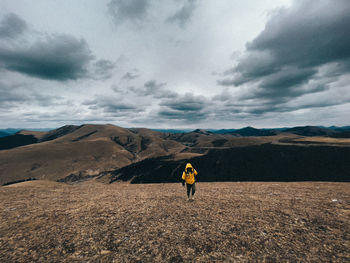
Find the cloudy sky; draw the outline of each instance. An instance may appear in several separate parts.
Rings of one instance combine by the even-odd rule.
[[[237,128],[246,126],[263,127],[278,127],[308,125],[350,125],[350,0],[245,0],[84,0],[66,1],[42,0],[1,0],[0,23],[0,128],[14,127],[29,128],[53,128],[69,124],[98,123],[110,123],[125,127],[169,128]]]

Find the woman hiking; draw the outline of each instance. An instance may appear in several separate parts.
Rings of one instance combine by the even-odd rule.
[[[185,170],[182,175],[182,184],[184,187],[186,182],[187,189],[187,193],[188,201],[193,200],[193,197],[195,193],[195,176],[197,175],[197,171],[194,169],[190,163],[187,163],[186,166]],[[192,191],[192,196],[191,193],[191,189]]]

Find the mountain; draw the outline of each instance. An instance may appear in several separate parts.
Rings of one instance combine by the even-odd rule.
[[[210,129],[208,130],[212,132],[212,133],[219,134],[232,134],[238,129],[222,129],[218,130]]]
[[[34,132],[30,136],[28,131],[23,131],[13,136],[11,142],[13,147],[16,140],[23,146],[0,151],[0,184],[7,182],[29,178],[56,180],[63,178],[72,174],[78,174],[82,172],[90,175],[98,173],[107,169],[116,169],[147,158],[169,155],[182,151],[185,146],[175,141],[162,139],[157,132],[146,129],[127,129],[111,125],[84,125],[80,126],[65,126],[47,133]],[[23,137],[27,145],[23,145]]]
[[[286,132],[291,133],[303,136],[330,136],[336,134],[337,132],[332,129],[315,126],[299,126],[301,127],[296,127],[287,129],[283,132]]]
[[[87,178],[92,177],[104,171],[118,169],[146,159],[167,156],[171,156],[171,160],[179,160],[188,159],[206,154],[212,149],[224,149],[234,147],[242,147],[250,145],[258,145],[276,140],[272,135],[271,138],[257,137],[246,138],[228,134],[214,134],[205,130],[197,130],[187,133],[164,133],[142,128],[128,129],[112,125],[86,125],[76,126],[68,125],[48,132],[32,131],[23,130],[9,137],[1,138],[6,139],[0,152],[0,184],[30,178],[57,180],[68,178]]]
[[[350,131],[350,126],[340,126],[342,127],[336,126],[331,126],[329,127],[323,127],[326,128],[333,130],[340,131]]]
[[[44,134],[43,135],[40,139],[41,142],[46,141],[50,141],[58,138],[73,132],[81,127],[81,126],[70,125],[66,125],[57,129],[52,130]]]
[[[274,130],[261,129],[257,129],[252,127],[247,127],[237,130],[234,131],[235,134],[238,134],[242,136],[273,136],[277,134]]]
[[[18,129],[8,128],[6,129],[0,129],[0,138],[3,137],[5,137],[16,133],[22,129]]]
[[[164,133],[186,133],[191,131],[191,129],[152,129],[152,130]]]
[[[11,135],[9,133],[2,131],[0,131],[0,138],[5,137]]]
[[[39,179],[57,180],[67,182],[73,182],[86,180],[99,176],[102,181],[109,182],[111,175],[98,176],[105,172],[125,170],[136,168],[143,177],[147,174],[158,173],[158,168],[164,167],[159,176],[166,176],[170,168],[188,160],[204,160],[200,163],[204,168],[207,161],[215,167],[226,158],[223,154],[230,156],[232,164],[237,164],[234,162],[247,158],[247,162],[243,169],[247,172],[250,165],[263,168],[259,163],[260,159],[265,157],[257,150],[254,154],[244,155],[246,148],[252,146],[262,146],[261,149],[270,150],[263,145],[268,144],[283,146],[297,147],[294,153],[299,156],[303,154],[305,146],[313,147],[325,145],[335,146],[329,151],[336,151],[340,147],[349,148],[350,140],[346,138],[314,137],[305,137],[291,133],[278,132],[277,135],[273,135],[273,131],[248,127],[238,130],[231,134],[214,133],[210,130],[197,129],[186,133],[165,133],[143,128],[135,128],[129,129],[111,125],[95,125],[87,124],[82,126],[68,125],[49,131],[34,131],[22,130],[11,136],[0,138],[0,184],[32,178]],[[279,148],[273,148],[269,154],[278,160],[286,154]],[[224,172],[216,172],[207,166],[206,171],[211,171],[213,177],[223,181]],[[309,154],[316,155],[316,149]],[[238,154],[231,154],[234,149]],[[290,156],[291,160],[299,157]],[[306,165],[301,160],[299,165]],[[317,165],[313,160],[311,166]],[[236,179],[230,175],[226,175],[232,179]],[[305,163],[309,160],[305,156]],[[218,155],[217,159],[212,155]],[[224,170],[229,174],[230,170]],[[235,170],[236,166],[230,167]],[[142,166],[145,162],[147,166]]]
[[[213,129],[207,130],[210,132],[216,134],[229,134],[239,136],[273,136],[279,134],[279,130],[281,129],[258,129],[251,127],[243,127],[245,128],[237,129],[229,129],[211,130]]]

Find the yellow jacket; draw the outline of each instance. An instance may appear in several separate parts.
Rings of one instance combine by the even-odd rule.
[[[185,180],[185,181],[187,184],[191,184],[195,183],[195,176],[197,175],[197,171],[194,169],[190,163],[187,163],[186,166],[185,170],[182,175],[182,179]],[[188,171],[188,167],[190,170],[192,171]]]

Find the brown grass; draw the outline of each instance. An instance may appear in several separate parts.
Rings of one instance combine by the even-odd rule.
[[[317,136],[319,137],[304,137],[296,140],[294,141],[305,142],[312,142],[330,144],[339,144],[350,145],[350,138],[337,138],[323,137]]]
[[[256,262],[346,262],[350,261],[350,183],[197,183],[196,201],[186,202],[185,191],[180,184],[133,185],[122,183],[107,185],[91,181],[71,186],[57,183],[41,181],[33,181],[0,188],[0,262],[214,262]]]

